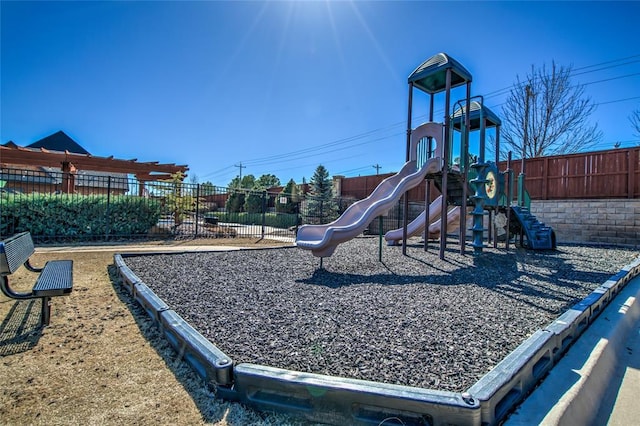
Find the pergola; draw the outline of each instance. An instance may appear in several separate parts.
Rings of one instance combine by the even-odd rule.
[[[144,190],[144,182],[170,179],[171,175],[181,172],[185,178],[188,165],[160,164],[156,162],[139,162],[135,159],[128,160],[116,159],[112,157],[100,157],[84,154],[79,154],[68,152],[51,151],[43,148],[36,149],[20,147],[15,145],[7,146],[0,145],[0,164],[7,165],[39,166],[46,167],[60,167],[63,173],[62,191],[66,193],[72,193],[75,186],[75,174],[77,170],[133,174],[140,183],[140,196]]]

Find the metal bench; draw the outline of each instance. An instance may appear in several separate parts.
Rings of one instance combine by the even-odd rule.
[[[48,261],[43,268],[37,268],[31,265],[29,261],[30,256],[35,252],[33,241],[29,232],[22,232],[0,242],[0,274],[2,278],[0,285],[0,289],[7,297],[20,300],[42,298],[41,325],[49,325],[50,319],[51,297],[70,295],[72,289],[72,278],[73,260],[58,260]],[[30,292],[16,292],[9,285],[9,276],[18,270],[23,264],[28,270],[39,274],[35,284]]]

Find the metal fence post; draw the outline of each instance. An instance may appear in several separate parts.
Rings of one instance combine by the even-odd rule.
[[[265,189],[262,194],[262,224],[261,235],[261,239],[264,239],[265,235],[266,218],[266,214],[267,204],[266,199],[267,193]]]
[[[106,215],[105,237],[105,241],[108,241],[109,237],[110,229],[110,220],[111,222],[110,213],[110,206],[111,184],[111,176],[107,176],[107,202],[105,215]]]
[[[200,183],[196,184],[196,197],[195,204],[196,202],[195,213],[195,237],[197,237],[199,232],[199,209],[200,189]]]

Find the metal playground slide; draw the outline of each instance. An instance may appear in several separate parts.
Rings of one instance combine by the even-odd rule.
[[[404,164],[400,172],[383,180],[367,198],[360,200],[348,207],[340,217],[331,223],[322,225],[304,225],[299,228],[296,239],[296,245],[301,248],[311,250],[315,257],[327,257],[332,255],[337,245],[353,238],[363,232],[370,222],[375,218],[385,213],[394,206],[405,192],[423,182],[427,174],[436,172],[441,169],[442,163],[441,157],[428,159],[421,168],[417,168],[415,159]]]

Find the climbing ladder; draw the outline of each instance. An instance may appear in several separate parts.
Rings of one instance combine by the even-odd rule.
[[[528,208],[514,205],[510,207],[511,209],[511,231],[515,233],[520,233],[526,236],[527,242],[523,244],[529,249],[540,250],[552,250],[556,248],[556,239],[555,234],[552,228],[539,221],[536,216],[532,214]]]

